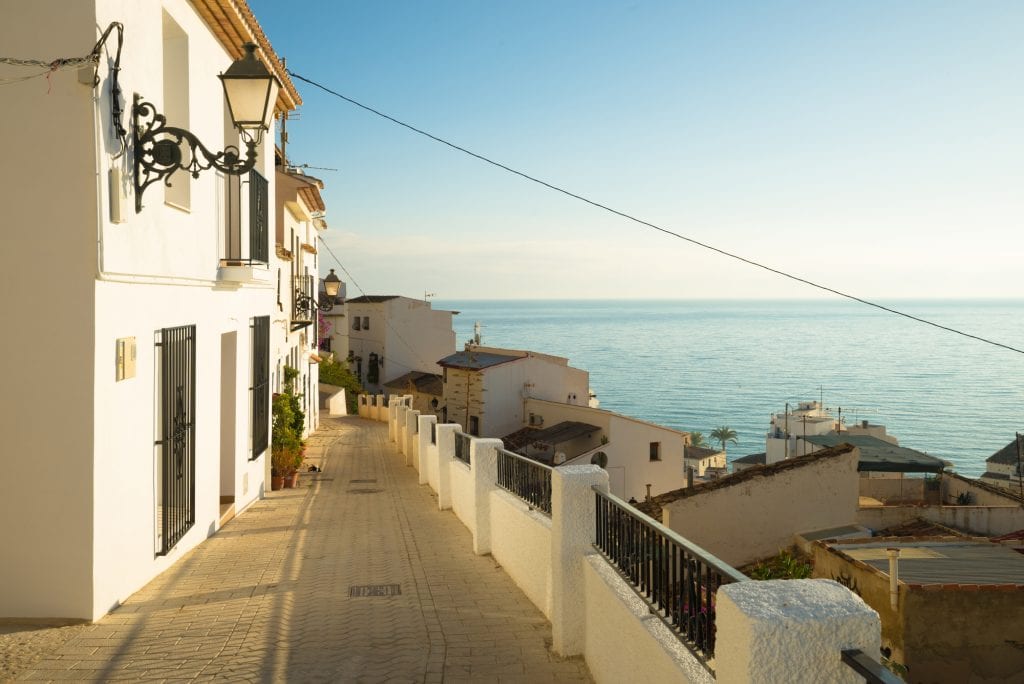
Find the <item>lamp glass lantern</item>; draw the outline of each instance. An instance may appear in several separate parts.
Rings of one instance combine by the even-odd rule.
[[[334,269],[330,269],[330,273],[324,280],[324,287],[327,297],[333,302],[340,292],[341,281],[335,273]]]
[[[255,56],[257,46],[250,42],[243,45],[247,53],[240,59],[233,62],[227,70],[219,76],[222,82],[232,121],[242,132],[255,132],[258,137],[270,127],[280,83]]]

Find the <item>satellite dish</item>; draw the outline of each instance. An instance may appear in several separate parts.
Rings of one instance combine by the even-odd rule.
[[[604,451],[599,451],[592,456],[591,460],[591,464],[597,465],[603,469],[607,467],[608,459],[607,455]]]

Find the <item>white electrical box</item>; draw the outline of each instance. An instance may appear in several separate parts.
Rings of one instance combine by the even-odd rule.
[[[135,377],[136,373],[136,337],[127,337],[116,339],[116,381],[120,381],[126,379]]]

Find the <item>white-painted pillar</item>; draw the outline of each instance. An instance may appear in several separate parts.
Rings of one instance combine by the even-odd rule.
[[[504,446],[500,439],[481,439],[473,438],[471,442],[471,458],[474,493],[474,552],[478,555],[484,555],[491,552],[491,517],[490,513],[491,491],[496,487],[497,477],[497,451]]]
[[[406,466],[411,466],[414,461],[414,456],[417,445],[417,428],[420,411],[412,409],[407,409],[405,421],[401,427],[403,434],[403,439],[405,462]]]
[[[388,433],[389,441],[394,442],[396,441],[395,418],[399,404],[399,398],[395,396],[391,396],[388,400],[386,413],[382,419],[386,421],[388,425]]]
[[[881,642],[879,615],[856,595],[838,583],[825,579],[752,581],[724,585],[716,593],[716,646],[715,668],[717,681],[763,683],[808,681],[858,684],[865,680],[841,661],[841,650],[858,649],[877,661]]]
[[[446,510],[452,508],[451,495],[450,464],[454,457],[455,431],[461,431],[461,424],[437,424],[438,478],[437,489],[439,510]]]
[[[369,409],[367,403],[367,395],[361,393],[358,397],[358,413],[359,417],[365,418],[369,418]]]
[[[604,492],[608,491],[608,472],[595,465],[555,467],[552,474],[552,544],[551,553],[552,575],[552,603],[551,620],[554,651],[563,657],[583,653],[585,646],[585,609],[583,557],[594,552],[596,509],[594,485]]]
[[[419,420],[418,451],[417,465],[419,476],[418,480],[420,485],[428,483],[428,462],[433,450],[433,445],[431,441],[431,426],[436,425],[437,417],[433,415],[422,415],[417,419]]]
[[[407,452],[405,438],[405,427],[407,416],[409,411],[408,407],[399,402],[394,408],[392,422],[393,426],[391,429],[394,434],[394,440],[400,453],[404,456]]]

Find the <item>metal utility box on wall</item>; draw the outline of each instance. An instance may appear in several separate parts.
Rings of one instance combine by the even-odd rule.
[[[136,337],[126,337],[116,339],[116,380],[119,381],[126,379],[135,377],[136,373]]]

